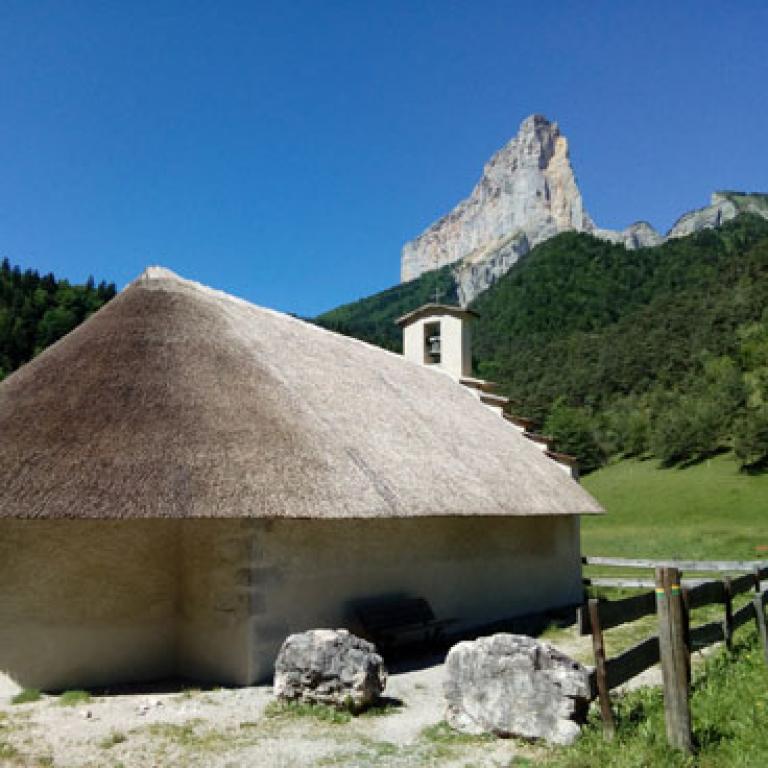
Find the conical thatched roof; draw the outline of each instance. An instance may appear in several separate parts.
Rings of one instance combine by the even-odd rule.
[[[538,515],[600,512],[599,505],[536,447],[446,375],[409,363],[399,356],[178,278],[166,270],[152,268],[81,326],[0,384],[0,517],[73,518],[295,517],[300,518],[361,518],[463,515]]]

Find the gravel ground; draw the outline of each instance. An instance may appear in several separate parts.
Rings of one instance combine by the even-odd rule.
[[[386,692],[392,703],[383,714],[360,716],[343,723],[327,722],[316,717],[268,711],[273,698],[270,686],[206,690],[158,690],[98,696],[71,706],[63,706],[57,697],[45,697],[33,703],[11,705],[10,698],[15,690],[0,678],[0,766],[56,766],[60,768],[146,768],[172,766],[226,768],[245,766],[272,768],[314,766],[439,766],[449,768],[495,768],[536,763],[547,748],[515,740],[460,736],[444,727],[443,666],[441,657],[414,659],[391,670]],[[572,632],[558,634],[551,644],[579,660],[589,660],[590,638],[579,638]],[[637,679],[638,684],[653,684],[659,675],[656,669]]]

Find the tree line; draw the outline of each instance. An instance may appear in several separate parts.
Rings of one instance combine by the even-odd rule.
[[[40,275],[37,271],[29,269],[22,271],[19,266],[12,266],[7,258],[0,261],[0,381],[12,372],[70,331],[115,295],[116,291],[114,283],[101,282],[97,285],[92,277],[83,285],[73,285],[67,280],[55,278],[53,274]]]

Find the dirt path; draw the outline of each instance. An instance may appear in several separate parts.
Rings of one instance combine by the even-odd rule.
[[[387,707],[386,714],[361,716],[342,723],[327,722],[314,717],[274,711],[271,686],[258,686],[247,688],[123,694],[97,697],[66,707],[55,697],[45,697],[33,703],[10,705],[11,688],[0,683],[0,766],[59,766],[63,768],[150,768],[154,766],[204,766],[208,768],[323,766],[430,766],[496,768],[535,762],[547,752],[546,748],[518,741],[457,735],[445,728],[443,691],[444,667],[440,658],[412,661],[412,668],[396,667],[391,672],[386,691],[387,696],[403,705]],[[573,630],[556,632],[549,642],[578,660],[588,663],[591,652],[590,639],[578,637]],[[654,683],[657,672],[652,671],[632,685]]]
[[[316,766],[510,766],[519,755],[535,759],[542,749],[512,741],[454,735],[442,723],[444,714],[443,691],[444,665],[434,658],[411,670],[396,670],[390,674],[386,694],[403,705],[387,707],[385,715],[357,717],[342,723],[325,722],[316,718],[269,712],[273,698],[270,686],[229,689],[101,696],[70,706],[63,706],[57,697],[44,697],[34,703],[10,705],[10,688],[0,691],[0,766],[38,766],[136,768],[156,766],[204,766],[208,768]]]

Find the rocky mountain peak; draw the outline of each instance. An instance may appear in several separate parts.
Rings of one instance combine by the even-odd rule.
[[[475,263],[478,251],[487,251],[491,245],[512,239],[525,249],[564,230],[591,231],[593,225],[585,211],[568,156],[568,145],[557,124],[540,115],[531,115],[522,122],[518,134],[486,163],[481,179],[467,198],[418,237],[404,246],[401,265],[402,281],[411,280],[424,272],[468,258]]]
[[[622,231],[597,228],[586,213],[569,159],[568,144],[557,124],[536,113],[524,119],[517,134],[485,164],[482,176],[470,195],[449,213],[403,247],[401,263],[401,281],[411,280],[428,271],[453,263],[460,303],[466,304],[508,271],[516,261],[538,243],[564,231],[586,232],[631,250],[659,245],[669,239],[688,235],[702,229],[716,227],[742,213],[751,213],[768,218],[768,195],[731,191],[713,192],[710,205],[684,214],[664,237],[647,222],[639,220]]]

